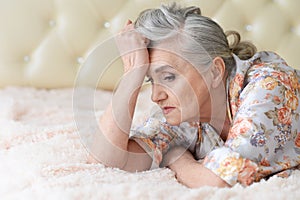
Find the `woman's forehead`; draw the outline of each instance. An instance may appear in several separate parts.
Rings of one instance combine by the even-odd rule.
[[[150,64],[155,65],[168,65],[172,67],[176,68],[178,64],[181,65],[185,64],[186,65],[187,63],[183,57],[178,53],[170,50],[162,49],[153,49],[149,51]]]
[[[195,67],[190,63],[180,54],[176,52],[168,50],[162,49],[153,49],[149,51],[150,64],[150,68],[152,68],[154,70],[162,66],[167,66],[170,68],[172,68],[180,72],[180,71],[195,70]]]

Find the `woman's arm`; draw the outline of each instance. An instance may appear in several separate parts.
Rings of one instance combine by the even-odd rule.
[[[199,162],[195,160],[191,153],[187,150],[181,147],[177,147],[170,150],[165,157],[165,163],[171,170],[175,172],[177,180],[188,187],[193,188],[198,188],[202,186],[228,187],[230,187],[225,181],[216,175],[210,170],[205,167]]]
[[[136,142],[129,140],[129,134],[135,107],[138,94],[143,82],[149,66],[149,57],[147,47],[147,39],[135,31],[132,22],[128,21],[123,30],[118,35],[116,38],[116,42],[120,52],[124,66],[124,74],[117,89],[114,94],[111,102],[99,121],[100,131],[95,137],[90,151],[91,155],[89,160],[92,162],[98,161],[107,166],[114,167],[130,171],[137,171],[149,169],[151,165],[151,159],[147,154]]]

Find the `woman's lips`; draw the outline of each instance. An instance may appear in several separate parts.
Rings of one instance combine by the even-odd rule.
[[[162,108],[164,115],[166,115],[175,109],[175,107],[171,107],[168,106],[164,107],[163,106],[163,110]]]

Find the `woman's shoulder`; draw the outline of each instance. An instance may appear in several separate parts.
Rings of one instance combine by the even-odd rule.
[[[250,66],[251,68],[255,68],[266,67],[282,70],[288,70],[286,71],[292,70],[296,70],[288,64],[285,59],[278,54],[274,52],[270,51],[260,51],[262,52],[257,52],[250,60],[251,65]]]
[[[284,58],[283,58],[279,55],[277,53],[268,51],[264,51],[262,52],[258,52],[253,58],[248,70],[247,71],[247,75],[248,79],[254,79],[270,77],[274,78],[278,81],[287,81],[284,79],[299,79],[299,71],[288,65]]]
[[[258,91],[268,89],[269,94],[271,91],[275,92],[278,90],[270,90],[273,86],[284,87],[288,89],[300,90],[300,86],[299,82],[300,78],[300,73],[295,69],[289,66],[283,58],[277,54],[273,52],[266,51],[262,51],[257,53],[251,58],[247,60],[241,60],[236,57],[236,71],[232,73],[229,79],[230,86],[229,91],[230,100],[232,105],[237,103],[242,96],[244,98],[252,92],[255,92],[254,98],[257,98]]]
[[[274,52],[270,51],[261,51],[256,53],[253,57],[247,60],[240,60],[239,58],[235,57],[236,63],[236,72],[234,76],[239,75],[241,75],[246,79],[244,83],[258,80],[263,78],[270,77],[278,78],[279,74],[281,76],[286,76],[299,78],[300,72],[292,67],[288,65],[284,58],[283,58],[278,54]],[[282,79],[277,79],[280,80]]]
[[[284,70],[295,70],[293,67],[289,66],[285,59],[278,54],[274,52],[270,51],[262,51],[255,53],[250,59],[246,60],[242,60],[240,59],[236,56],[234,56],[236,62],[237,72],[242,71],[246,72],[250,69],[248,68],[257,69],[262,69],[268,67],[282,68]]]

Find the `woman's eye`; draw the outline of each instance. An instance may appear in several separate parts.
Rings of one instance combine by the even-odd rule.
[[[176,78],[174,74],[171,74],[166,76],[162,79],[168,81],[172,81],[176,79],[174,78]]]

